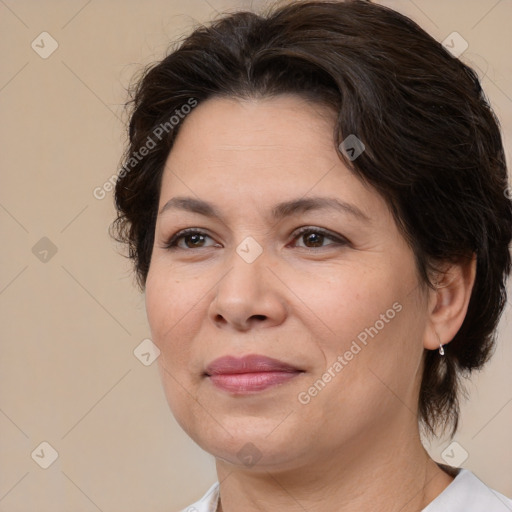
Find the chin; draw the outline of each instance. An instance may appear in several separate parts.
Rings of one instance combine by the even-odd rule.
[[[219,424],[211,419],[207,422],[202,421],[193,428],[182,426],[193,440],[204,450],[218,459],[238,467],[260,471],[280,468],[284,469],[296,466],[300,440],[296,432],[290,432],[290,426],[277,432],[280,421],[248,416],[244,418],[228,419],[219,418]]]

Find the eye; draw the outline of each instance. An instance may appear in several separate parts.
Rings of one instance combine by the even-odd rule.
[[[293,240],[301,240],[303,245],[299,244],[294,246],[311,249],[325,247],[331,245],[347,245],[350,243],[344,237],[337,235],[321,228],[306,226],[295,232]],[[195,228],[188,228],[175,233],[163,247],[170,250],[181,249],[187,250],[194,249],[198,249],[215,246],[220,248],[220,244],[216,243],[208,234]],[[325,244],[328,239],[332,243]],[[208,239],[212,242],[207,243]]]
[[[189,228],[180,231],[173,235],[170,239],[164,246],[165,248],[170,250],[177,249],[197,249],[214,246],[214,245],[218,246],[209,235],[195,228]],[[206,242],[208,239],[214,242],[207,245]]]
[[[295,233],[294,240],[302,240],[305,245],[295,245],[298,247],[312,248],[325,247],[324,243],[326,240],[330,240],[334,242],[326,245],[348,245],[349,242],[345,238],[330,232],[321,228],[311,227],[303,227]]]

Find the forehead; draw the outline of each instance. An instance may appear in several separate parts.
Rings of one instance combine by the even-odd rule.
[[[212,98],[198,105],[183,122],[170,155],[171,160],[181,157],[181,153],[188,153],[187,159],[200,160],[211,159],[212,156],[221,161],[237,158],[244,159],[248,154],[255,164],[271,155],[282,165],[288,160],[293,161],[299,158],[304,158],[320,160],[333,150],[333,140],[334,114],[325,107],[311,102],[301,97],[293,95],[280,95],[275,97],[258,99]]]
[[[284,200],[311,195],[315,196],[324,195],[360,203],[360,208],[365,214],[371,203],[385,207],[379,195],[366,186],[344,165],[336,150],[333,135],[335,115],[325,107],[295,95],[283,95],[270,98],[244,100],[228,98],[212,98],[197,106],[183,122],[165,166],[160,201],[160,208],[174,196],[195,196],[202,199],[216,197],[223,207],[233,200],[244,200],[246,205],[278,204]]]

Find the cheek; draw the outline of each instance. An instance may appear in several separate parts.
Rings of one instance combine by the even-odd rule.
[[[208,291],[211,287],[206,278],[200,279],[192,278],[188,279],[176,278],[176,272],[171,272],[166,266],[160,267],[155,265],[148,274],[145,297],[147,316],[151,332],[152,340],[161,352],[159,359],[161,369],[169,372],[184,385],[195,385],[197,376],[195,372],[198,359],[197,351],[201,347],[195,340],[203,338],[200,333],[208,313],[207,308],[209,298]],[[172,376],[166,375],[166,380],[171,380],[168,384],[172,386]]]
[[[408,414],[416,408],[422,350],[419,341],[421,337],[421,324],[418,312],[409,301],[391,304],[388,311],[385,300],[380,308],[377,301],[367,314],[350,316],[351,310],[339,317],[335,339],[322,341],[321,348],[325,358],[322,367],[317,367],[303,388],[301,397],[311,400],[305,407],[309,418],[317,417],[317,421],[322,424],[323,434],[333,436],[342,435],[339,431],[340,424],[344,424],[347,435],[365,431],[385,422],[392,422],[403,413]]]
[[[169,289],[160,282],[155,275],[155,273],[150,271],[147,278],[145,292],[145,302],[146,312],[152,335],[152,340],[162,351],[161,338],[167,327],[175,313],[175,308],[171,308],[166,316],[166,312],[170,298]]]
[[[375,374],[391,384],[401,387],[400,376],[404,381],[404,386],[414,380],[422,352],[421,340],[425,318],[425,306],[418,292],[417,279],[413,265],[366,267],[355,266],[332,269],[325,278],[316,281],[308,278],[296,283],[296,295],[307,297],[307,306],[311,313],[302,318],[310,318],[309,328],[315,335],[317,347],[322,355],[315,365],[314,377],[319,378],[326,370],[337,376],[335,380],[342,388],[350,389],[351,396],[370,398],[367,385],[374,380],[376,396],[380,396],[380,391],[385,391]],[[330,387],[333,392],[337,385]]]
[[[339,400],[347,399],[355,410],[362,405],[361,413],[372,411],[374,415],[386,414],[407,404],[410,409],[414,410],[417,394],[417,388],[421,374],[421,365],[423,350],[422,340],[426,317],[424,308],[418,296],[398,290],[390,290],[388,294],[383,293],[379,300],[369,303],[367,314],[357,316],[357,322],[352,324],[352,330],[345,337],[335,353],[331,351],[328,358],[330,362],[341,355],[343,367],[338,384],[350,391],[349,396]],[[340,318],[340,330],[342,326],[343,318]],[[351,320],[345,315],[346,323]]]
[[[315,330],[320,334],[325,331],[326,336],[330,339],[340,340],[339,344],[335,344],[331,347],[337,350],[343,348],[346,341],[354,339],[361,333],[361,338],[364,339],[364,333],[377,323],[377,330],[381,331],[396,315],[396,309],[401,306],[394,304],[403,300],[403,287],[389,268],[372,268],[353,265],[329,269],[325,272],[295,281],[294,292],[299,297],[310,312],[310,316],[317,326]]]
[[[157,268],[152,268],[148,274],[145,296],[146,311],[153,341],[160,351],[160,356],[157,361],[167,401],[170,408],[179,424],[186,430],[193,421],[197,405],[192,398],[196,384],[195,379],[190,373],[191,348],[192,340],[196,334],[194,328],[199,325],[197,308],[192,307],[198,303],[186,293],[191,287],[168,277],[167,273],[159,272]]]
[[[158,261],[150,267],[147,279],[145,293],[146,310],[151,329],[156,335],[160,336],[167,331],[171,334],[174,327],[187,320],[187,312],[191,312],[201,299],[201,292],[195,280],[184,281],[176,278],[176,272],[161,262]]]
[[[179,351],[180,330],[187,320],[188,315],[192,313],[192,307],[188,305],[191,301],[186,292],[190,287],[183,286],[179,281],[171,279],[167,273],[160,272],[155,268],[150,270],[146,284],[145,298],[146,312],[152,335],[152,340],[158,347],[164,356],[172,349],[176,355]]]

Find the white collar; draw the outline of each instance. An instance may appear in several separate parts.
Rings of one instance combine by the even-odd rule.
[[[461,469],[450,485],[425,508],[421,512],[442,512],[446,511],[453,512],[512,512],[512,501],[496,491],[487,486],[470,471],[466,469]]]
[[[454,479],[437,498],[432,501],[422,512],[512,512],[512,501],[486,485],[470,471],[465,469],[460,469]],[[219,501],[220,490],[219,483],[215,482],[200,500],[181,512],[216,512]]]

